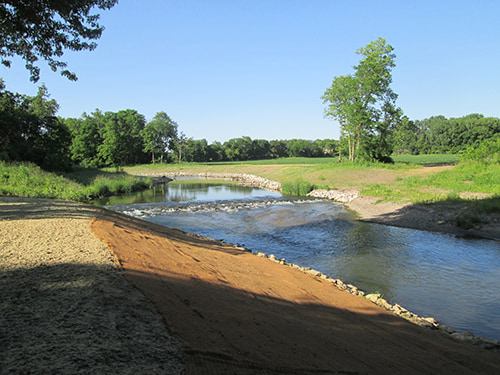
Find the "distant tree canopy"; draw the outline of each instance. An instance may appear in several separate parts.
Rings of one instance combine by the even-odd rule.
[[[434,116],[427,119],[412,121],[405,116],[400,123],[394,130],[393,138],[394,152],[401,154],[415,154],[450,153],[464,153],[469,147],[478,148],[486,141],[492,138],[500,133],[500,118],[486,117],[480,114],[471,114],[460,118],[452,118],[448,119],[443,116]]]
[[[355,73],[348,75],[334,77],[332,84],[322,95],[323,103],[329,103],[325,111],[326,116],[336,119],[341,125],[341,142],[346,142],[350,162],[359,157],[370,160],[386,161],[392,153],[390,138],[391,128],[398,123],[401,111],[395,104],[397,96],[391,88],[392,78],[391,72],[395,65],[395,56],[392,46],[387,44],[382,37],[355,52],[362,56],[358,65],[354,66]]]
[[[338,153],[338,141],[330,139],[318,140],[313,141],[300,139],[284,140],[271,140],[257,139],[253,140],[248,136],[233,138],[223,143],[217,142],[210,144],[204,139],[200,140],[188,139],[185,146],[183,161],[194,162],[235,161],[257,160],[270,159],[289,157],[332,157]]]
[[[3,65],[10,67],[11,63],[10,57],[17,55],[25,61],[26,67],[30,72],[30,80],[34,82],[38,81],[40,77],[40,68],[35,64],[40,56],[45,59],[53,71],[61,69],[61,74],[71,80],[77,80],[76,74],[66,69],[67,64],[59,60],[65,49],[76,51],[95,49],[97,45],[93,40],[99,39],[104,29],[98,22],[100,14],[91,14],[95,7],[104,10],[112,8],[118,0],[70,0],[66,1],[54,0],[39,0],[35,1],[17,0],[0,1],[0,58]]]
[[[262,139],[253,140],[247,136],[231,139],[223,143],[217,142],[210,144],[204,139],[198,140],[186,137],[179,130],[179,125],[164,112],[157,113],[151,122],[146,123],[143,116],[130,109],[115,113],[109,112],[103,113],[98,110],[89,115],[83,114],[80,119],[69,118],[64,121],[71,133],[72,139],[70,150],[73,162],[86,167],[120,166],[130,164],[152,162],[211,162],[256,160],[296,156],[297,157],[318,157],[333,156],[338,153],[338,141],[330,139],[312,141],[299,139],[269,141]]]

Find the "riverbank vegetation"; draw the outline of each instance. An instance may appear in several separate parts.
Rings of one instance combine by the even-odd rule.
[[[87,202],[91,199],[143,189],[152,185],[151,177],[141,179],[133,176],[162,175],[166,173],[182,172],[187,174],[210,173],[245,173],[259,176],[282,183],[282,193],[292,195],[305,195],[314,189],[359,190],[361,195],[377,197],[380,202],[393,202],[467,207],[466,213],[456,216],[456,224],[466,228],[481,222],[483,214],[500,212],[500,165],[497,151],[488,158],[464,160],[456,164],[449,164],[447,155],[440,158],[435,155],[430,158],[420,156],[423,166],[407,160],[393,164],[373,163],[339,163],[331,158],[287,158],[264,161],[166,164],[147,164],[121,167],[118,171],[114,168],[101,169],[77,167],[72,173],[59,174],[44,171],[33,163],[14,163],[0,162],[0,195],[10,195],[64,199]],[[481,154],[480,150],[474,150],[475,153]]]
[[[15,162],[11,163],[0,161],[0,195],[7,195],[70,200],[84,202],[97,198],[124,193],[128,193],[148,188],[151,184],[151,179],[141,179],[122,172],[108,172],[96,169],[84,168],[76,168],[72,173],[59,174],[46,171],[33,163],[25,162],[19,163]]]

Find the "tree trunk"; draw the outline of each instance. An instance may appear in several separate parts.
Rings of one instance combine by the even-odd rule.
[[[349,157],[349,161],[353,161],[352,157],[352,153],[353,151],[351,147],[351,134],[348,134],[348,143]]]

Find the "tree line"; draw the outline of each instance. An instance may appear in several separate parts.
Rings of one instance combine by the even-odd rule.
[[[405,116],[395,129],[392,136],[394,149],[394,153],[401,154],[410,154],[414,155],[423,154],[448,153],[456,154],[465,152],[469,148],[478,148],[486,141],[500,134],[500,119],[492,117],[485,117],[481,114],[471,114],[463,117],[447,119],[445,116],[434,116],[427,119],[413,121]]]
[[[187,138],[179,129],[179,125],[164,112],[157,113],[151,122],[146,122],[145,117],[134,110],[129,109],[115,112],[103,112],[97,110],[89,115],[85,114],[79,119],[69,118],[64,121],[72,136],[70,151],[73,162],[88,167],[116,166],[142,163],[207,162],[239,161],[267,159],[294,156],[314,157],[333,156],[338,150],[338,142],[330,139],[312,141],[300,139],[270,141],[262,139],[252,139],[247,136],[231,139],[223,143],[216,141],[210,144],[204,139]]]
[[[295,139],[279,140],[251,139],[248,135],[222,142],[216,141],[210,144],[204,139],[187,138],[179,129],[179,125],[164,112],[158,112],[151,121],[147,122],[145,116],[132,109],[121,110],[117,112],[104,112],[97,110],[90,114],[85,113],[79,118],[62,118],[57,116],[58,106],[56,101],[50,98],[46,88],[41,85],[36,96],[31,97],[7,91],[0,79],[0,160],[13,161],[31,161],[48,170],[70,170],[74,164],[86,167],[120,166],[143,163],[206,162],[241,161],[293,157],[334,157],[348,152],[346,138],[340,141],[332,139],[314,140]],[[404,117],[392,126],[384,140],[388,149],[397,154],[462,153],[471,148],[477,148],[486,141],[500,135],[500,119],[479,114],[472,114],[459,118],[447,118],[443,116],[435,116],[427,119],[414,121]]]
[[[164,112],[158,112],[151,121],[147,122],[145,116],[132,109],[104,113],[98,109],[90,114],[85,113],[79,118],[64,118],[56,116],[59,106],[56,101],[51,99],[45,86],[40,87],[35,97],[8,92],[0,79],[0,160],[11,161],[29,161],[37,164],[47,170],[69,170],[75,164],[87,167],[119,166],[143,163],[204,162],[237,161],[277,158],[294,156],[311,157],[332,156],[338,152],[338,140],[328,139],[311,141],[302,139],[276,140],[252,139],[246,136],[231,139],[223,143],[216,141],[210,144],[204,139],[199,140],[188,138],[180,131],[177,123]]]

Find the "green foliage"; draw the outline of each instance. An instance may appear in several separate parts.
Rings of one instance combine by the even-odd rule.
[[[245,136],[244,137],[234,138],[227,141],[222,144],[218,141],[209,145],[205,139],[200,140],[188,139],[183,143],[183,161],[188,162],[241,162],[265,160],[264,162],[274,163],[271,159],[287,158],[292,157],[319,158],[336,155],[338,151],[338,141],[330,139],[318,140],[313,141],[300,139],[282,140],[275,140],[269,141],[262,139],[257,139],[253,140],[249,137]]]
[[[480,114],[470,114],[460,118],[452,118],[448,119],[443,116],[435,116],[422,120],[412,121],[406,118],[397,126],[394,132],[394,152],[400,154],[408,153],[413,155],[422,154],[447,153],[454,154],[463,153],[483,147],[483,144],[500,133],[500,118],[485,117]]]
[[[282,193],[286,195],[299,196],[304,196],[311,192],[311,191],[315,189],[314,185],[313,185],[307,181],[303,180],[295,180],[297,181],[289,182],[284,182],[282,185]]]
[[[154,165],[156,155],[160,157],[160,162],[162,162],[165,155],[169,149],[173,149],[174,143],[178,136],[178,124],[170,118],[165,112],[160,112],[155,115],[154,119],[143,128],[140,133],[142,137],[144,145],[144,151],[152,153],[152,162]]]
[[[129,176],[97,176],[92,183],[85,189],[88,198],[98,198],[126,193],[130,193],[135,191],[144,189],[150,186],[152,180],[143,180]]]
[[[60,74],[72,80],[76,80],[76,75],[65,69],[66,63],[59,60],[65,49],[76,51],[85,50],[92,50],[96,48],[96,43],[90,41],[98,39],[101,35],[104,28],[98,24],[99,14],[89,14],[96,7],[103,10],[112,8],[118,0],[82,0],[78,1],[32,1],[28,2],[16,1],[0,2],[0,61],[4,66],[11,67],[10,57],[17,55],[24,60],[31,75],[30,80],[34,82],[38,82],[40,70],[35,64],[40,56],[46,61],[53,71],[63,69]]]
[[[145,126],[145,117],[134,110],[129,109],[120,111],[116,113],[105,113],[104,128],[102,132],[103,141],[98,147],[98,154],[104,161],[106,165],[112,165],[117,166],[131,164],[135,164],[144,161],[142,149],[143,138],[141,136],[141,132]]]
[[[64,176],[48,172],[31,163],[8,163],[0,160],[0,195],[8,195],[58,199],[71,200],[85,202],[90,199],[123,193],[127,193],[147,188],[151,185],[151,179],[144,180],[122,173],[112,173],[95,170],[88,170],[81,168],[77,171]]]
[[[105,125],[105,118],[103,113],[97,109],[89,116],[84,113],[81,119],[66,119],[65,121],[72,134],[72,143],[70,148],[72,161],[84,167],[99,167],[105,164],[105,162],[99,154],[98,149],[104,140],[102,138]]]
[[[193,162],[201,162],[209,160],[210,161],[217,161],[221,160],[215,153],[209,154],[209,147],[207,142],[205,139],[199,140],[195,140],[190,138],[185,141],[183,156],[183,160],[187,160]]]
[[[68,170],[71,166],[71,161],[69,155],[69,149],[71,142],[71,135],[63,121],[55,116],[59,105],[53,100],[49,100],[49,95],[44,85],[40,87],[36,96],[32,97],[7,92],[0,78],[0,160],[13,161],[28,161],[33,162],[48,170]]]
[[[485,163],[491,164],[496,163],[500,163],[500,133],[496,133],[493,137],[487,140],[482,143],[477,147],[469,146],[461,157],[462,160],[467,161],[481,161]]]
[[[66,180],[65,178],[43,170],[34,164],[30,163],[7,163],[0,160],[0,195],[10,195],[30,197],[51,198],[55,198],[82,201],[85,197],[82,187],[77,183]]]
[[[397,124],[401,115],[400,109],[396,107],[395,103],[397,96],[392,90],[390,86],[392,82],[392,70],[395,66],[395,56],[392,46],[388,45],[384,38],[379,38],[356,52],[362,57],[358,65],[354,67],[354,74],[334,77],[332,84],[325,92],[322,97],[324,103],[329,103],[325,111],[325,115],[336,119],[341,124],[341,140],[348,151],[349,159],[352,163],[358,156],[368,160],[389,161],[389,157],[392,152],[391,135],[391,128]]]

